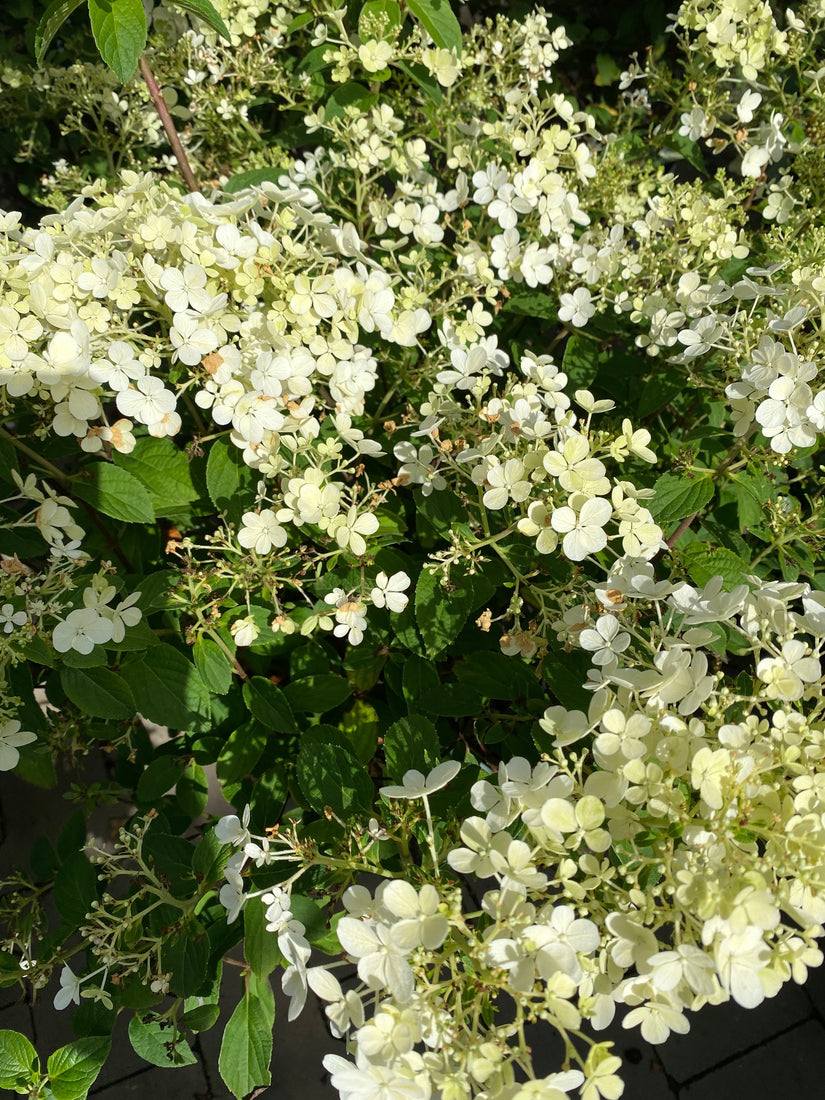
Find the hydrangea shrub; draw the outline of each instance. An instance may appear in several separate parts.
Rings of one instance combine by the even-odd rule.
[[[226,954],[243,945],[242,997],[225,1027],[219,1072],[238,1100],[270,1082],[276,970],[295,1018],[310,994],[321,1002],[341,1051],[323,1062],[343,1100],[614,1100],[623,1093],[620,1061],[599,1034],[617,1018],[655,1044],[689,1029],[692,1014],[729,1000],[752,1009],[820,964],[825,905],[822,653],[825,640],[822,336],[825,266],[821,0],[782,12],[759,0],[687,0],[672,18],[667,48],[630,59],[611,90],[564,66],[572,39],[550,10],[461,22],[443,0],[376,0],[350,5],[217,1],[229,41],[185,12],[156,8],[147,50],[201,188],[188,194],[178,181],[144,83],[118,84],[102,65],[5,66],[0,79],[22,95],[37,87],[57,105],[75,88],[67,129],[118,133],[102,176],[87,158],[54,165],[43,186],[51,211],[33,225],[11,210],[0,213],[0,768],[48,790],[57,783],[56,764],[104,751],[108,782],[71,788],[79,809],[57,838],[37,838],[28,864],[7,874],[0,906],[0,984],[28,986],[72,1013],[77,1040],[42,1061],[23,1035],[0,1032],[0,1087],[82,1100],[104,1062],[117,1013],[128,1012],[131,1044],[148,1061],[171,1068],[193,1062],[192,1035],[217,1025]],[[555,1028],[566,1048],[557,1072],[536,1076],[525,1026]],[[112,846],[87,834],[87,812],[122,799],[136,807]],[[212,781],[235,810],[216,821],[204,813]],[[153,744],[146,722],[168,728],[170,739]]]

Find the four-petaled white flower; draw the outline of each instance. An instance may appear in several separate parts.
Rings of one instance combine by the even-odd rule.
[[[11,603],[5,603],[0,608],[0,624],[3,628],[3,632],[7,634],[12,633],[16,627],[23,626],[28,622],[28,615],[24,610],[16,611]]]
[[[379,521],[373,512],[363,512],[359,514],[356,505],[351,505],[346,514],[337,516],[330,522],[329,529],[330,533],[334,535],[339,546],[343,549],[349,548],[356,556],[363,556],[367,549],[366,537],[373,535],[379,528]]]
[[[242,526],[238,533],[238,541],[240,545],[262,555],[267,554],[275,547],[283,547],[287,540],[287,532],[278,522],[275,512],[271,509],[266,509],[261,512],[244,512],[242,519]]]
[[[401,613],[407,607],[409,597],[404,592],[410,585],[411,579],[403,570],[389,576],[383,571],[376,576],[375,585],[370,594],[370,598],[375,607],[381,608],[385,607],[392,612]]]
[[[176,397],[172,391],[165,388],[161,379],[154,376],[146,376],[137,379],[135,386],[118,392],[115,399],[118,409],[124,416],[132,418],[147,426],[161,422],[166,415],[173,413],[176,407]]]
[[[57,623],[52,634],[52,642],[57,653],[65,653],[72,649],[82,654],[90,654],[96,645],[102,645],[112,640],[114,635],[114,625],[111,619],[105,617],[95,608],[84,607],[70,612],[66,619]]]
[[[619,620],[611,615],[601,615],[593,627],[582,630],[579,636],[579,642],[583,649],[591,651],[593,664],[599,666],[605,666],[615,663],[616,656],[624,651],[630,643],[630,635],[626,632],[621,631]]]
[[[392,941],[408,951],[422,945],[426,950],[435,950],[444,942],[449,928],[447,918],[439,911],[440,899],[434,886],[426,883],[418,892],[410,883],[400,879],[395,879],[386,884],[380,892],[380,902],[397,920],[391,927]]]
[[[583,501],[578,511],[569,506],[564,506],[554,511],[551,518],[552,527],[557,532],[564,535],[563,548],[565,556],[572,561],[581,561],[590,554],[600,552],[607,544],[607,536],[603,528],[611,518],[612,510],[611,502],[599,496],[584,500],[579,493],[570,498],[575,504]]]
[[[588,321],[595,313],[595,308],[592,304],[590,291],[585,288],[580,287],[572,293],[565,293],[561,295],[561,305],[558,312],[559,319],[564,322],[569,321],[576,327],[584,327]]]

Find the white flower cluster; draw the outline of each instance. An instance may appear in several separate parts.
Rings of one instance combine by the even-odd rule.
[[[95,577],[91,586],[84,589],[82,595],[83,607],[71,611],[53,627],[52,640],[55,649],[59,654],[73,650],[81,654],[90,654],[96,645],[104,645],[109,642],[120,643],[124,639],[126,626],[135,626],[142,619],[142,612],[135,604],[142,594],[137,590],[114,606],[109,606],[118,593],[115,586],[101,582]]]
[[[688,0],[680,6],[676,20],[678,25],[698,34],[695,48],[709,53],[718,67],[724,70],[739,67],[747,80],[755,82],[772,61],[785,55],[788,51],[787,33],[778,28],[770,4],[763,0]]]
[[[220,204],[194,194],[187,199],[148,178],[126,173],[123,188],[90,209],[79,200],[63,213],[45,218],[38,230],[20,230],[13,216],[6,216],[0,244],[6,287],[0,308],[0,385],[11,398],[37,402],[54,413],[43,424],[61,436],[76,436],[83,450],[133,451],[138,430],[157,436],[175,435],[180,428],[179,397],[194,385],[196,404],[227,430],[247,463],[269,478],[281,477],[275,510],[245,514],[240,543],[263,554],[287,541],[284,524],[312,524],[329,531],[340,547],[360,556],[379,525],[336,474],[348,467],[340,452],[345,443],[356,458],[382,451],[352,424],[376,378],[376,360],[366,346],[357,343],[360,331],[406,345],[431,322],[425,310],[418,310],[412,325],[398,312],[390,277],[364,256],[352,226],[331,230],[328,216],[311,212],[315,196],[284,179],[285,186]],[[59,498],[44,503],[39,520],[50,542],[81,537]],[[179,364],[177,386],[155,371],[165,357]],[[334,437],[322,438],[321,421],[329,413]],[[362,257],[352,266],[341,262],[341,252]]]
[[[477,399],[503,374],[509,358],[497,348],[495,337],[483,338],[471,346],[459,344],[450,326],[442,334],[455,370],[440,371],[436,376],[440,383],[421,410],[424,420],[415,435],[440,434],[443,448],[438,456],[428,443],[417,449],[411,442],[397,444],[393,453],[402,460],[397,479],[403,484],[421,484],[424,494],[447,487],[446,474],[469,479],[478,487],[484,508],[491,514],[515,505],[522,516],[516,523],[519,533],[535,539],[539,554],[550,554],[560,545],[565,558],[577,562],[604,549],[610,539],[620,540],[624,554],[651,559],[662,545],[662,531],[641,501],[651,494],[626,480],[610,480],[600,455],[619,463],[632,456],[647,463],[656,461],[647,429],[634,430],[630,419],[623,420],[621,436],[592,430],[591,418],[614,407],[612,401],[595,401],[588,390],[575,391],[574,401],[586,413],[582,420],[571,408],[571,400],[565,392],[567,377],[548,355],[525,355],[519,364],[522,378],[509,371],[495,396],[488,399],[478,412],[452,397],[451,388]],[[463,439],[470,433],[479,440],[475,446],[457,450],[444,448],[444,435]],[[615,533],[608,535],[605,527],[615,523]]]

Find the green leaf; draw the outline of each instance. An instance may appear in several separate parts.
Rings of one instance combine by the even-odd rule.
[[[235,193],[250,187],[257,186],[264,182],[277,183],[278,179],[284,175],[284,168],[272,166],[249,170],[233,175],[224,186],[223,190],[227,193]]]
[[[426,29],[437,46],[448,50],[453,49],[461,56],[462,38],[460,25],[447,0],[408,0],[407,7],[412,14]]]
[[[713,576],[722,576],[724,589],[729,591],[738,585],[746,583],[745,575],[749,572],[749,567],[743,559],[728,549],[712,546],[703,542],[694,542],[681,551],[680,557],[694,583],[704,586]]]
[[[282,960],[282,955],[278,947],[276,934],[266,930],[265,906],[260,899],[253,899],[243,909],[244,929],[244,956],[256,978],[265,979]]]
[[[100,461],[88,467],[84,472],[90,474],[90,478],[74,480],[72,487],[74,495],[85,501],[103,514],[128,523],[152,523],[155,517],[152,501],[148,491],[136,477],[116,465]]]
[[[117,465],[137,478],[149,492],[155,516],[169,516],[184,509],[189,504],[198,499],[199,494],[192,480],[190,464],[185,454],[174,445],[170,439],[147,436],[139,439],[133,451],[128,454],[114,453],[113,458]]]
[[[35,33],[35,55],[38,65],[42,64],[45,55],[55,35],[61,26],[77,7],[79,7],[83,0],[52,0],[40,20]]]
[[[684,379],[675,372],[673,374],[653,377],[644,385],[639,398],[636,415],[641,418],[646,418],[666,405],[685,390]]]
[[[0,1031],[0,1088],[19,1090],[16,1086],[23,1086],[31,1082],[33,1077],[39,1070],[39,1060],[36,1050],[28,1039],[16,1031],[4,1029]]]
[[[337,726],[348,740],[359,761],[363,764],[367,764],[375,754],[378,746],[378,739],[381,728],[380,722],[375,708],[362,699],[358,699],[345,714]]]
[[[170,3],[188,13],[197,16],[205,22],[228,42],[231,42],[231,36],[223,20],[209,0],[166,0],[166,3]]]
[[[285,686],[283,694],[294,711],[304,713],[323,714],[344,702],[352,694],[352,686],[342,677],[330,674],[310,676],[291,682]]]
[[[219,1058],[219,1071],[224,1082],[237,1100],[241,1100],[257,1088],[271,1084],[270,1064],[273,1046],[274,1000],[268,981],[250,972],[244,995],[232,1014],[224,1033]]]
[[[311,75],[331,66],[334,63],[325,59],[325,55],[330,52],[330,47],[326,42],[310,50],[299,62],[297,68],[297,72],[305,72]]]
[[[324,110],[325,121],[346,116],[346,108],[354,106],[364,113],[376,102],[377,96],[364,86],[356,82],[349,82],[337,87],[328,98]]]
[[[196,885],[193,866],[196,849],[190,842],[179,836],[175,836],[155,828],[150,828],[144,838],[143,847],[144,856],[150,863],[157,875],[162,876],[168,880],[167,889],[175,898],[191,897]]]
[[[603,87],[608,86],[616,82],[620,79],[621,73],[620,69],[611,55],[603,53],[597,53],[596,58],[597,75],[594,80],[596,86]]]
[[[64,667],[60,672],[61,685],[68,698],[88,716],[110,719],[127,719],[133,717],[137,709],[131,690],[122,677],[103,667],[81,668]]]
[[[214,884],[222,877],[223,869],[231,854],[216,838],[213,829],[201,836],[194,850],[192,861],[192,869],[202,882],[208,884]]]
[[[179,578],[178,574],[171,570],[162,569],[130,579],[129,589],[140,593],[135,605],[146,614],[155,609],[166,607],[169,592],[174,589]]]
[[[196,818],[204,812],[208,799],[208,786],[205,772],[199,764],[193,762],[185,770],[176,785],[176,800],[181,809],[192,819]]]
[[[599,369],[601,356],[600,345],[595,341],[577,333],[573,333],[568,339],[565,347],[562,365],[563,371],[568,377],[570,388],[585,388],[591,385]]]
[[[294,915],[305,927],[307,940],[313,945],[328,933],[326,918],[324,910],[318,903],[305,895],[292,891],[290,908]]]
[[[440,758],[439,742],[434,724],[429,719],[417,714],[412,714],[393,723],[387,730],[384,736],[384,748],[387,771],[394,780],[401,782],[405,773],[412,769],[428,772],[437,764]]]
[[[51,878],[58,870],[61,862],[48,839],[43,835],[36,837],[33,843],[30,858],[30,865],[36,881],[42,882]],[[19,977],[19,965],[15,961],[16,977]]]
[[[108,663],[108,656],[105,650],[100,646],[96,646],[91,653],[85,654],[72,650],[60,655],[65,667],[77,669],[83,669],[106,666]]]
[[[288,793],[287,770],[282,762],[264,771],[254,786],[250,803],[251,810],[250,825],[253,831],[260,833],[280,818]],[[292,751],[290,758],[295,757]]]
[[[210,713],[209,694],[194,665],[179,651],[169,644],[161,644],[150,649],[138,660],[123,667],[121,674],[132,690],[137,708],[143,716],[151,721],[180,730],[198,730],[207,728]]]
[[[210,498],[218,511],[225,514],[231,522],[238,523],[243,513],[253,507],[256,479],[256,473],[243,462],[241,451],[225,438],[214,441],[208,456],[206,472],[207,487]]]
[[[92,31],[102,59],[123,83],[128,82],[134,74],[147,41],[147,22],[142,0],[88,0],[88,4]]]
[[[513,313],[529,317],[537,317],[542,319],[554,321],[558,321],[558,306],[556,302],[550,295],[540,291],[533,291],[514,294],[507,300],[502,308],[503,313]]]
[[[54,1051],[48,1059],[49,1086],[55,1100],[84,1100],[107,1058],[112,1041],[108,1037],[98,1036],[90,1036],[75,1041]]]
[[[184,770],[185,765],[183,761],[176,761],[172,756],[166,755],[153,760],[143,772],[138,781],[136,789],[136,798],[139,803],[150,803],[158,800],[177,783]]]
[[[161,947],[162,969],[171,972],[170,987],[175,994],[185,997],[198,994],[208,982],[207,971],[210,952],[209,940],[200,926],[190,924],[170,942]]]
[[[129,1023],[128,1033],[131,1044],[136,1053],[150,1064],[164,1068],[173,1068],[195,1064],[197,1059],[181,1034],[168,1025],[164,1026],[154,1021],[145,1024],[138,1016],[134,1016]]]
[[[441,585],[441,575],[424,569],[418,579],[415,592],[415,615],[420,633],[430,656],[435,656],[454,640],[463,626],[471,609],[473,596],[472,589],[468,584],[449,592]]]
[[[297,763],[297,778],[309,806],[321,813],[328,805],[340,817],[345,818],[358,811],[369,812],[374,800],[374,787],[369,775],[348,746],[342,743],[336,744],[324,739],[321,735],[312,730],[301,739]]]
[[[57,852],[61,861],[84,847],[87,837],[87,825],[85,816],[82,810],[78,810],[67,820],[60,830],[57,839]]]
[[[243,685],[243,698],[252,715],[269,731],[281,733],[295,733],[297,729],[292,707],[284,692],[264,676],[254,676]]]
[[[382,25],[384,30],[384,37],[389,37],[389,32],[401,25],[401,14],[399,4],[394,0],[367,0],[361,8],[358,19],[358,35],[363,40],[373,38],[378,31],[378,24]]]
[[[20,976],[20,964],[18,959],[14,955],[9,952],[0,950],[0,988],[18,984]]]
[[[569,709],[581,709],[586,713],[592,699],[592,693],[584,689],[583,685],[587,680],[587,675],[590,664],[589,654],[580,650],[569,653],[550,648],[542,660],[542,675],[556,701]]]
[[[159,644],[159,640],[153,631],[144,620],[140,620],[136,625],[127,628],[123,638],[119,641],[111,641],[106,643],[106,648],[118,652],[139,652],[152,648]]]
[[[402,690],[409,709],[414,711],[416,700],[438,688],[440,684],[438,673],[434,664],[416,655],[412,655],[404,661],[402,677]]]
[[[68,856],[63,862],[54,882],[53,899],[59,915],[70,928],[76,928],[85,921],[86,915],[91,909],[92,903],[98,899],[97,872],[84,853],[77,851]]]
[[[664,474],[654,483],[655,496],[646,503],[654,519],[659,523],[668,523],[675,522],[701,511],[714,496],[714,483],[710,477],[699,477],[693,478],[671,474]]]
[[[678,159],[684,159],[703,176],[708,176],[708,170],[704,162],[701,149],[697,143],[686,136],[678,133],[673,133],[666,138],[669,149],[678,154]],[[675,158],[667,157],[666,159],[670,160]]]
[[[287,26],[285,34],[288,36],[305,26],[315,21],[315,15],[311,12],[307,11],[296,16]]]
[[[183,1026],[195,1032],[200,1032],[208,1030],[216,1023],[220,1015],[220,1006],[216,1004],[205,1004],[196,1006],[184,1012],[180,1021]]]
[[[443,102],[444,98],[440,85],[425,66],[404,61],[396,61],[395,66],[403,72],[421,88],[432,102],[439,104]]]
[[[419,489],[415,492],[416,510],[416,525],[419,533],[425,533],[427,527],[440,536],[448,535],[451,530],[459,530],[464,526],[469,534],[467,523],[467,509],[458,496],[448,489],[424,496]]]
[[[480,697],[493,699],[514,700],[529,694],[542,696],[542,690],[531,670],[517,658],[493,651],[479,651],[469,655],[456,665],[455,673],[459,681],[474,689]]]
[[[452,717],[473,716],[478,714],[481,710],[483,705],[478,693],[473,687],[463,683],[441,683],[438,688],[420,699],[417,704],[419,708],[427,713],[439,716]]]
[[[343,661],[343,667],[349,681],[357,691],[369,691],[378,681],[387,659],[387,654],[370,652],[363,647],[351,647]]]
[[[264,751],[267,738],[267,731],[260,723],[253,719],[240,727],[231,734],[222,748],[217,761],[217,776],[222,784],[228,785],[239,781],[252,770]]]
[[[730,475],[736,489],[737,518],[740,526],[743,531],[747,528],[760,526],[765,518],[764,507],[770,499],[772,494],[772,484],[762,472],[753,473],[742,471]]]
[[[233,666],[228,656],[215,641],[208,637],[200,636],[193,645],[193,656],[195,665],[201,678],[206,686],[210,691],[221,695],[226,694],[231,686]]]

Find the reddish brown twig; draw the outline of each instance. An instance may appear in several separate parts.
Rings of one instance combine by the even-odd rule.
[[[191,192],[199,191],[195,178],[174,123],[146,58],[145,54],[141,54],[139,65],[140,71],[147,86],[151,98],[160,118],[185,182]]]

